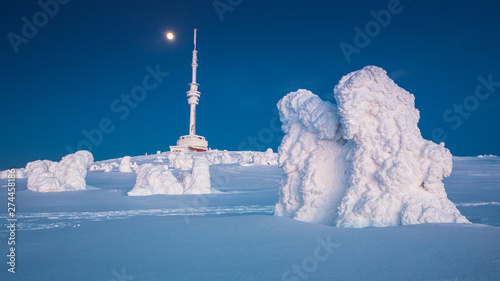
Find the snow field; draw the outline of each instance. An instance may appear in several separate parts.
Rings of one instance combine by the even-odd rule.
[[[424,224],[393,227],[356,229],[352,228],[332,227],[275,216],[273,205],[277,201],[283,170],[275,165],[214,165],[210,167],[212,187],[225,193],[199,195],[139,196],[125,196],[137,182],[135,173],[91,171],[86,176],[86,184],[96,188],[73,192],[54,192],[44,193],[27,190],[27,179],[17,180],[18,229],[19,247],[16,254],[24,264],[16,274],[16,280],[110,280],[115,277],[112,272],[125,272],[136,280],[232,280],[370,280],[498,280],[500,276],[500,227],[500,192],[500,158],[453,157],[454,169],[452,175],[445,179],[445,187],[449,197],[474,224]],[[149,162],[156,165],[156,156],[135,156],[131,160],[143,164]],[[321,245],[318,239],[340,245],[328,253]],[[228,180],[221,185],[214,181],[215,174],[225,174]],[[11,276],[5,271],[0,271],[0,280],[10,280]],[[0,201],[6,202],[7,193],[0,193]],[[5,242],[6,232],[0,231],[0,239]],[[0,249],[7,251],[7,243],[1,243]],[[6,187],[7,180],[1,179],[0,186]],[[5,209],[0,215],[5,221],[7,214]],[[188,171],[173,170],[174,174]]]

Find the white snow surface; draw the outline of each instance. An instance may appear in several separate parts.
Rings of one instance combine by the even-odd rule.
[[[131,166],[131,157],[129,156],[126,156],[122,157],[119,168],[119,172],[133,172]]]
[[[487,157],[485,158],[490,157],[499,157],[496,155],[488,154],[490,155],[479,155],[476,157],[482,158],[484,158]]]
[[[27,173],[25,168],[16,168],[15,171],[15,178],[19,179],[28,177],[27,176]],[[8,179],[11,169],[6,169],[8,170],[1,171],[0,174],[0,179]]]
[[[60,162],[54,162],[47,160],[39,160],[28,163],[26,169],[28,175],[27,186],[29,190],[40,192],[52,192],[67,191],[86,190],[86,183],[85,179],[88,170],[93,162],[93,155],[88,151],[78,151],[75,153],[64,156]]]
[[[210,165],[214,165],[225,164],[223,165],[239,164],[244,166],[249,165],[277,165],[278,161],[278,154],[273,152],[269,147],[265,152],[253,151],[225,151],[213,150],[202,153],[207,159]],[[148,159],[153,159],[152,161],[148,161],[148,163],[155,163],[165,165],[173,169],[180,169],[188,171],[192,169],[194,164],[193,153],[178,153],[164,152],[159,154],[144,156]],[[120,167],[123,161],[126,161],[126,156],[119,159],[113,159],[102,161],[95,163],[90,167],[90,171],[116,172],[120,172]],[[130,167],[131,171],[136,171],[139,165],[146,163],[142,161],[130,161]],[[1,172],[6,174],[7,176],[8,170]],[[128,164],[125,162],[123,169]]]
[[[282,181],[279,193],[280,198],[275,208],[276,215],[290,217],[304,221],[332,225],[336,222],[338,216],[337,209],[347,186],[347,178],[345,174],[348,169],[348,165],[345,160],[348,149],[346,141],[341,138],[339,119],[336,106],[305,90],[300,90],[289,94],[279,101],[278,106],[283,131],[285,135],[279,148],[279,162],[286,175]]]
[[[278,163],[278,159],[275,154],[271,148],[269,148],[263,153],[253,153],[253,164],[270,165],[277,165]],[[242,158],[240,162],[244,162]]]
[[[193,168],[190,174],[184,178],[184,190],[183,194],[204,194],[213,193],[213,190],[211,188],[210,178],[209,163],[206,157],[199,157],[195,158]]]
[[[184,281],[217,280],[221,281],[260,280],[500,280],[500,161],[499,157],[453,157],[454,170],[451,176],[444,179],[446,191],[450,199],[473,224],[424,224],[377,228],[343,228],[303,222],[285,217],[273,216],[283,170],[276,165],[210,165],[211,186],[224,193],[189,195],[125,196],[136,182],[136,173],[89,171],[86,178],[87,185],[94,187],[78,192],[63,192],[41,193],[27,190],[27,179],[16,179],[16,256],[19,262],[15,276],[5,270],[0,271],[0,280],[72,280],[76,281],[99,280],[173,280]],[[0,210],[2,222],[0,233],[0,251],[9,253],[8,237],[9,215],[6,207]],[[132,156],[131,162],[158,165],[156,155]],[[7,179],[0,179],[0,201],[8,203]],[[121,163],[119,158],[93,163],[100,166],[104,163]],[[174,175],[190,172],[169,167]],[[241,152],[228,152],[233,158]]]
[[[133,189],[127,193],[130,196],[143,196],[161,194],[171,195],[192,194],[207,194],[215,192],[211,188],[209,166],[209,162],[205,156],[189,158],[194,162],[192,170],[190,172],[184,171],[178,174],[178,177],[174,176],[172,172],[167,165],[157,165],[150,163],[142,164],[136,171],[137,175],[137,179]],[[181,166],[180,169],[184,170],[185,166]]]
[[[182,185],[178,182],[176,178],[168,168],[163,165],[156,165],[149,163],[140,166],[136,171],[137,175],[137,179],[133,189],[127,193],[130,196],[142,196],[158,194],[183,194],[183,189]]]
[[[334,90],[337,106],[325,101],[308,91],[302,90],[286,95],[278,104],[283,130],[286,134],[279,149],[280,165],[286,173],[280,189],[280,198],[276,206],[276,215],[291,217],[300,220],[344,227],[378,227],[426,223],[448,222],[463,223],[468,222],[447,197],[442,180],[452,173],[452,155],[443,143],[439,145],[423,139],[418,128],[419,113],[414,104],[414,96],[396,85],[387,75],[383,69],[373,66],[367,66],[361,70],[353,72],[343,77]]]

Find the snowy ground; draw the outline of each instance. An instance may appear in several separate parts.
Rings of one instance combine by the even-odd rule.
[[[16,204],[19,221],[16,239],[17,262],[15,275],[7,272],[6,256],[8,252],[6,227],[7,209],[6,179],[0,179],[0,185],[4,191],[0,195],[0,202],[5,202],[0,215],[4,226],[0,236],[3,268],[0,272],[0,280],[268,280],[500,280],[500,157],[470,158],[454,158],[453,174],[444,181],[448,197],[473,224],[434,224],[362,229],[339,228],[307,223],[273,215],[278,196],[277,191],[283,172],[275,165],[214,165],[210,167],[212,187],[224,193],[204,195],[161,195],[134,197],[125,195],[135,184],[135,173],[91,171],[87,176],[87,183],[92,189],[83,191],[40,193],[27,190],[26,179],[18,179]],[[131,158],[140,164],[153,161],[155,156]]]

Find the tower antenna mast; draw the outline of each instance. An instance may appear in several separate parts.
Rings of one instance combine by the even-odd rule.
[[[170,146],[170,150],[173,152],[194,151],[199,152],[208,150],[208,143],[203,136],[196,135],[196,106],[199,102],[200,93],[198,89],[199,84],[196,82],[197,66],[198,68],[197,59],[196,38],[196,34],[197,30],[194,28],[194,46],[191,65],[192,67],[192,80],[190,84],[190,90],[186,93],[188,98],[188,103],[190,106],[190,112],[189,135],[181,136],[177,142],[177,146]]]
[[[199,85],[196,81],[197,68],[198,66],[197,61],[196,38],[196,28],[194,31],[194,47],[192,59],[192,82],[188,85],[190,85],[190,89],[187,93],[188,101],[189,106],[190,104],[190,116],[189,135],[196,135],[196,106],[199,102],[199,98],[201,93],[197,90]]]

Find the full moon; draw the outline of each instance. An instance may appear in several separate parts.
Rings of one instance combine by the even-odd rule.
[[[172,32],[168,32],[166,35],[166,37],[168,40],[172,40],[174,38],[174,34]]]

